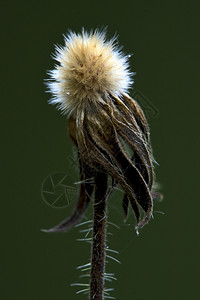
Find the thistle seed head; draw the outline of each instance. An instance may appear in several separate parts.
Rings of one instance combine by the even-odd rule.
[[[123,55],[116,45],[116,38],[106,41],[105,32],[95,31],[88,33],[84,31],[80,34],[71,32],[65,38],[65,47],[57,47],[55,57],[58,63],[54,70],[50,72],[51,79],[48,84],[53,97],[50,102],[57,105],[64,113],[68,113],[68,128],[69,134],[77,148],[80,168],[80,194],[74,211],[70,217],[48,231],[67,231],[80,221],[83,216],[96,189],[109,196],[110,190],[105,179],[112,177],[113,188],[119,184],[124,191],[123,208],[127,218],[130,205],[136,217],[136,229],[137,233],[151,219],[153,208],[153,198],[155,194],[153,187],[154,180],[153,159],[148,122],[139,104],[126,93],[132,82],[128,62],[128,57]],[[99,201],[99,192],[93,196]],[[130,149],[130,154],[126,149],[127,145]],[[101,182],[97,179],[102,176]]]
[[[132,73],[129,71],[128,56],[124,56],[116,44],[116,38],[107,41],[105,35],[105,31],[93,31],[89,33],[83,30],[81,34],[77,34],[72,32],[68,35],[64,37],[65,41],[65,46],[63,47],[57,46],[54,58],[58,63],[55,68],[55,69],[49,72],[50,78],[48,85],[49,89],[53,96],[49,103],[56,104],[65,113],[71,113],[79,108],[84,108],[90,103],[100,103],[108,95],[112,95],[113,97],[117,97],[126,92],[133,82],[131,78]]]

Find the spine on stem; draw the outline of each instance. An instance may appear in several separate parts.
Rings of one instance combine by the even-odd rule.
[[[96,177],[96,184],[94,210],[93,234],[92,250],[91,261],[91,268],[90,291],[90,300],[102,300],[104,293],[104,284],[105,262],[106,236],[106,209],[107,187],[107,176],[103,173],[99,173]]]

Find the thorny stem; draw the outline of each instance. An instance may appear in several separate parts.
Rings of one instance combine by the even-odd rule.
[[[107,193],[107,177],[105,173],[101,173],[99,172],[95,179],[95,188],[96,186],[95,195],[94,211],[93,232],[92,257],[91,258],[91,268],[90,291],[90,300],[102,300],[104,292],[104,282],[105,260],[105,254],[106,232],[106,202],[108,194]]]

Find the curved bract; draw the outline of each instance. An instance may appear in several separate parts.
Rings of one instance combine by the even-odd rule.
[[[152,213],[153,205],[151,192],[153,180],[152,152],[149,137],[149,131],[147,123],[143,113],[138,104],[131,98],[124,94],[119,98],[115,98],[111,96],[104,100],[104,104],[90,106],[90,113],[86,110],[74,116],[70,116],[68,123],[69,133],[77,148],[79,154],[81,181],[80,196],[76,207],[71,217],[57,226],[49,230],[49,232],[56,231],[66,231],[78,223],[85,212],[92,195],[95,177],[99,172],[107,174],[112,177],[115,183],[120,185],[125,193],[123,201],[123,206],[126,217],[127,216],[129,202],[136,216],[136,229],[138,230],[148,222]],[[132,158],[125,148],[126,142],[133,151]],[[144,211],[145,215],[141,218],[140,208]]]

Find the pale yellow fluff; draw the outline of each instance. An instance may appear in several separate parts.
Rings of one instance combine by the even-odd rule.
[[[48,83],[49,89],[53,96],[49,103],[58,104],[58,107],[65,112],[71,113],[81,107],[82,108],[91,101],[98,103],[104,101],[105,97],[108,97],[109,95],[118,96],[122,93],[126,92],[132,83],[131,74],[129,70],[128,57],[123,55],[116,45],[115,38],[111,39],[110,41],[106,41],[105,32],[100,32],[96,30],[96,31],[89,33],[83,31],[82,34],[78,34],[70,32],[68,36],[65,36],[65,47],[56,47],[56,53],[54,57],[58,64],[55,69],[49,72],[50,78]]]

